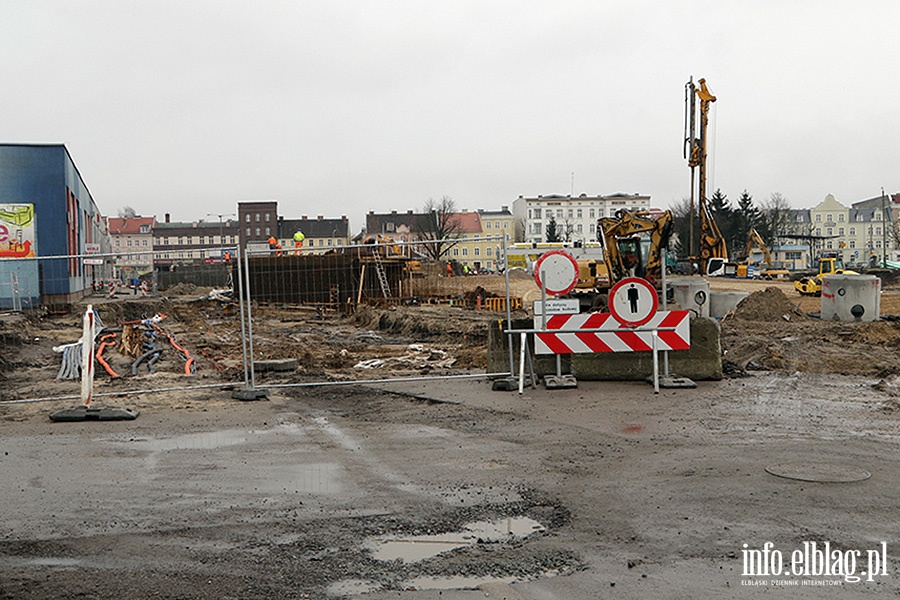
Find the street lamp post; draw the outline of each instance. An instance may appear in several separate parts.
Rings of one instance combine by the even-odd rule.
[[[225,256],[222,252],[222,248],[224,247],[224,232],[223,228],[224,226],[223,217],[234,217],[234,214],[223,214],[207,213],[207,216],[217,216],[219,220],[220,226],[220,256]]]

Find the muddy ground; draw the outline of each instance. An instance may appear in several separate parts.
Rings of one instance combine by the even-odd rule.
[[[75,400],[20,401],[78,395],[78,382],[55,380],[61,357],[51,349],[81,335],[78,314],[0,317],[0,465],[5,480],[0,492],[0,598],[327,598],[519,598],[888,597],[900,593],[896,569],[900,538],[897,502],[900,410],[896,322],[834,323],[816,320],[817,300],[798,297],[786,283],[719,280],[712,287],[756,292],[720,325],[728,379],[655,394],[643,383],[582,382],[576,391],[491,392],[488,382],[462,380],[284,389],[283,383],[471,373],[484,368],[486,323],[501,316],[446,304],[398,308],[374,307],[349,315],[279,306],[254,307],[255,359],[297,358],[301,368],[289,374],[259,373],[259,385],[271,387],[267,401],[232,401],[229,389],[242,383],[240,327],[230,304],[202,298],[203,290],[164,298],[93,300],[107,326],[165,313],[161,325],[196,357],[196,373],[188,376],[175,349],[166,349],[156,371],[115,379],[99,371],[95,391],[101,395],[96,402],[138,408],[137,421],[51,423],[47,414]],[[786,578],[828,583],[780,589],[776,578],[742,575],[742,545],[757,549],[768,541],[788,553],[811,541],[863,552],[887,542],[888,574],[856,583],[837,577]],[[827,483],[775,477],[766,468],[859,475],[859,482]],[[886,285],[881,314],[900,316],[900,292]],[[500,278],[471,277],[453,284],[502,291]],[[111,368],[125,373],[131,360],[111,350]],[[530,280],[514,280],[514,289],[524,298],[535,293]],[[155,395],[142,389],[209,386]],[[379,559],[384,547],[396,550],[402,558]],[[445,551],[423,558],[435,546]]]

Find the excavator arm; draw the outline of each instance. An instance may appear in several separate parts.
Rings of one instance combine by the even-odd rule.
[[[627,276],[631,270],[640,266],[640,247],[629,248],[625,242],[631,241],[637,234],[649,233],[650,247],[647,258],[646,270],[647,278],[652,281],[661,275],[661,249],[667,246],[674,221],[670,211],[666,211],[656,220],[646,211],[633,212],[621,209],[612,217],[598,219],[598,239],[603,246],[609,272],[609,286]]]
[[[762,238],[755,228],[751,228],[748,234],[748,240],[745,252],[747,263],[753,249],[756,248],[762,251],[764,257],[764,261],[768,268],[772,268],[773,265],[770,251]]]

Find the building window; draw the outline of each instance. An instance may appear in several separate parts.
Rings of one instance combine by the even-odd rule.
[[[260,215],[261,214],[257,213],[255,215],[255,220],[258,224],[259,223],[261,219],[260,220]]]
[[[578,208],[576,214],[577,218],[580,219],[583,217],[583,213],[582,209]]]
[[[882,231],[881,227],[879,225],[877,228],[876,226],[875,234],[877,235],[881,235]]]
[[[507,221],[508,222],[504,222],[504,227],[502,228],[507,229],[508,229],[509,222]]]
[[[591,223],[589,226],[589,231],[591,234],[595,233],[595,227],[596,227],[594,223]]]
[[[267,236],[271,235],[271,232],[269,227],[266,227],[265,230],[265,235]]]
[[[826,230],[826,235],[830,236],[833,235],[833,229],[830,227],[829,226]]]
[[[492,248],[490,247],[489,246],[486,250],[486,255],[489,257],[493,256],[492,255]]]
[[[146,247],[148,245],[148,241],[149,240],[145,239],[143,240],[142,241],[142,245]]]
[[[246,235],[247,237],[251,236],[251,228],[247,227],[249,228],[246,228]]]
[[[332,238],[329,238],[327,241],[327,246],[332,246],[334,241]]]
[[[821,222],[822,220],[822,215],[820,214],[816,214],[815,217],[815,221],[817,222]]]
[[[462,248],[462,256],[467,257],[468,255],[468,248]]]
[[[251,221],[251,216],[249,213],[245,215],[245,221],[248,223],[252,222]]]
[[[494,228],[496,229],[500,229],[500,222],[494,222]]]
[[[842,227],[838,229],[838,235],[840,236],[844,236],[844,227],[843,229]]]
[[[270,222],[270,215],[271,214],[267,213],[265,215],[265,222]]]
[[[541,208],[535,208],[534,211],[534,218],[536,219],[540,219],[542,218],[541,214],[542,210]]]
[[[132,246],[132,240],[128,239],[127,242],[127,246],[130,247]]]
[[[576,233],[578,234],[582,234],[583,232],[583,225],[579,223],[576,227]]]
[[[453,248],[453,256],[459,256],[459,248]]]
[[[845,215],[842,213],[838,215],[838,221],[840,222],[844,222],[845,218]]]
[[[480,248],[478,247],[475,247],[473,250],[475,258],[476,257],[480,256]]]
[[[259,237],[261,232],[259,227],[256,227],[255,230],[255,234],[258,238]]]
[[[850,240],[849,245],[850,248],[852,249],[856,247],[855,244],[855,240]]]
[[[853,236],[856,235],[856,231],[855,227],[850,227],[849,230],[849,235]]]
[[[385,226],[385,231],[390,232],[394,232],[395,230],[395,224],[391,222],[392,223],[386,223]]]
[[[815,235],[820,236],[822,235],[822,231],[821,228],[818,228],[814,231],[816,231]]]
[[[491,229],[491,222],[489,221],[485,221],[485,229]]]

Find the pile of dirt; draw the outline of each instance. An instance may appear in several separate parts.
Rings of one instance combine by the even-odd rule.
[[[754,292],[738,304],[734,314],[735,319],[750,321],[761,321],[768,322],[801,320],[809,318],[799,308],[799,304],[794,302],[786,296],[782,290],[774,286],[770,286],[761,291]]]
[[[181,282],[168,288],[163,291],[164,295],[169,296],[201,296],[209,294],[212,289],[213,288],[200,286],[190,283]]]

